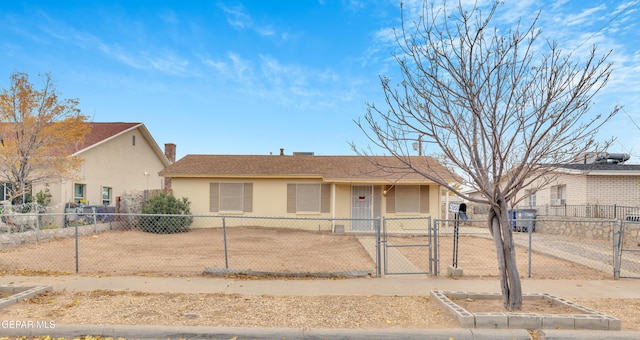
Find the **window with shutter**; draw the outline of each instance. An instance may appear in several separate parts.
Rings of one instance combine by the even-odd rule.
[[[402,185],[400,186],[396,186],[395,199],[396,213],[420,213],[420,186],[415,185]]]
[[[210,183],[210,212],[227,212],[232,213],[247,212],[251,212],[253,207],[252,203],[253,199],[253,187],[252,183]]]
[[[321,184],[297,184],[296,189],[296,212],[305,213],[319,213],[321,206]]]

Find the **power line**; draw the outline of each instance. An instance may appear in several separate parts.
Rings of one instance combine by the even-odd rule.
[[[630,2],[629,2],[626,7],[625,7],[617,13],[601,26],[597,31],[593,32],[590,36],[586,38],[577,46],[572,50],[574,51],[581,47],[589,40],[593,38],[596,34],[600,33],[603,30],[622,14],[625,12],[631,7],[639,2],[640,0],[635,0]]]

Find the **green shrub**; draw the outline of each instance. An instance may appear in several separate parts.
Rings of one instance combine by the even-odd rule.
[[[193,221],[190,210],[190,203],[187,198],[178,199],[171,195],[163,193],[151,198],[143,205],[142,212],[143,216],[140,216],[138,225],[141,230],[147,232],[161,234],[169,234],[189,231],[189,227]],[[171,215],[169,216],[160,216],[162,215]]]

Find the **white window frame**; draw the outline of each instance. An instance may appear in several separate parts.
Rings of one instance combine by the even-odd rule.
[[[87,198],[86,187],[87,187],[86,184],[80,183],[74,183],[73,190],[74,202],[79,204],[83,199],[85,202],[87,201],[86,196]],[[82,188],[82,196],[77,195],[77,188]]]
[[[112,187],[103,186],[102,189],[102,204],[106,206],[110,205],[112,201],[112,191],[113,193]],[[106,189],[108,194],[106,200],[105,197],[105,189]]]
[[[550,205],[555,206],[563,205],[566,204],[566,193],[567,189],[565,184],[558,184],[560,185],[555,185],[550,187]]]
[[[532,190],[527,190],[528,198],[527,197],[529,207],[536,207],[537,202],[536,201],[536,192]]]

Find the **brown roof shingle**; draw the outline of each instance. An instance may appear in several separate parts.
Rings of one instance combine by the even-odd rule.
[[[56,147],[49,150],[50,154],[63,155],[72,155],[98,144],[118,135],[132,128],[143,125],[140,123],[116,122],[85,122],[88,131],[83,140],[71,140],[67,143]],[[10,123],[0,123],[0,137],[5,141],[12,139],[16,132],[17,127]]]
[[[111,138],[117,135],[141,124],[142,123],[126,122],[88,122],[89,127],[89,131],[82,142],[77,145],[72,153],[80,151],[95,145]]]
[[[409,170],[394,157],[386,156],[365,157],[361,156],[305,156],[239,155],[188,155],[159,172],[161,176],[176,178],[200,177],[215,178],[225,177],[230,178],[320,178],[327,182],[431,182],[421,175]],[[455,179],[454,175],[432,157],[411,157],[412,163],[425,171],[443,178],[448,181]],[[382,170],[375,163],[387,165]]]

